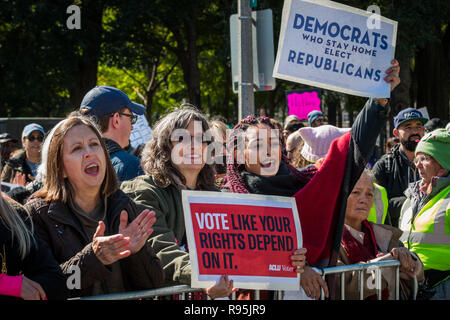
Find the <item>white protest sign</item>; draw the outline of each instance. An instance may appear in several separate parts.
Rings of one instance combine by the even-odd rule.
[[[391,61],[394,57],[397,31],[397,22],[369,12],[326,0],[285,0],[278,48],[273,77],[277,78],[354,95],[377,98],[390,97],[390,86],[383,79]]]
[[[133,129],[130,136],[130,143],[133,148],[137,148],[140,144],[144,144],[148,142],[148,141],[152,139],[152,131],[145,116],[146,115],[138,115],[138,117],[137,122],[133,125]]]
[[[182,197],[187,239],[192,270],[191,277],[191,286],[195,288],[206,288],[216,283],[222,275],[227,275],[234,283],[234,287],[246,289],[281,290],[300,290],[300,278],[291,262],[290,258],[294,251],[302,247],[302,233],[296,203],[294,197],[285,197],[250,194],[238,194],[223,192],[210,192],[190,191],[182,190]]]

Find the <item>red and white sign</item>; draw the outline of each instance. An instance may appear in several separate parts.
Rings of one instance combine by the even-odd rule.
[[[234,280],[234,287],[244,289],[287,290],[298,290],[300,286],[299,277],[290,261],[290,257],[294,251],[302,247],[302,234],[295,199],[290,197],[282,197],[247,194],[241,194],[214,192],[183,191],[182,196],[187,238],[192,270],[191,287],[202,288],[209,287],[218,281],[221,275],[228,275],[230,280]]]

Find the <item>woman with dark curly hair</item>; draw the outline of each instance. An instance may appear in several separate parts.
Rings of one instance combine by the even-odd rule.
[[[149,240],[161,261],[165,272],[167,285],[180,284],[191,284],[191,265],[187,248],[187,243],[181,195],[182,190],[218,191],[214,185],[215,175],[213,164],[207,163],[206,159],[208,143],[205,134],[210,129],[207,120],[196,108],[190,105],[185,105],[168,114],[157,123],[152,133],[153,137],[146,145],[143,151],[141,166],[146,174],[129,181],[122,182],[121,189],[133,199],[140,210],[148,209],[156,212],[156,222],[153,226],[154,231]],[[217,284],[204,291],[212,298],[228,297],[233,292],[233,281],[229,281],[224,275]]]

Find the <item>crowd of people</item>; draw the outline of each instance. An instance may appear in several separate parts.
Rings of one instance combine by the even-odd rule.
[[[132,101],[118,88],[98,85],[86,94],[80,106],[46,133],[41,125],[32,123],[24,127],[21,139],[23,148],[15,148],[18,141],[6,132],[0,135],[2,166],[2,196],[0,200],[0,298],[45,299],[61,299],[149,289],[191,282],[191,262],[189,256],[181,195],[182,189],[295,197],[302,227],[303,248],[297,248],[290,256],[292,266],[300,275],[300,291],[283,291],[283,299],[319,299],[322,290],[326,298],[330,295],[330,282],[324,281],[314,267],[326,267],[330,259],[317,249],[330,244],[335,236],[340,244],[337,266],[384,260],[400,260],[400,299],[410,299],[417,294],[424,299],[450,299],[450,127],[444,121],[424,118],[418,109],[402,109],[394,119],[395,129],[386,146],[387,152],[372,166],[368,166],[389,108],[388,98],[369,99],[350,129],[327,125],[325,115],[319,110],[311,111],[306,122],[295,116],[288,116],[283,124],[269,117],[249,115],[233,126],[223,118],[208,118],[194,106],[185,104],[164,116],[152,129],[152,138],[137,152],[130,147],[130,135],[138,115],[144,114],[145,107]],[[223,274],[215,285],[203,290],[203,295],[215,299],[226,298],[236,291],[239,300],[254,299],[254,291],[235,288],[232,279]],[[395,275],[391,269],[382,272],[382,299],[394,299]],[[358,273],[345,274],[345,299],[358,299]],[[398,62],[394,60],[384,78],[393,91],[400,81]],[[366,285],[363,299],[376,299],[376,290]],[[412,285],[414,278],[420,283],[420,292],[414,292]],[[272,299],[272,291],[263,291],[260,298]],[[79,280],[69,285],[71,276],[78,272]]]

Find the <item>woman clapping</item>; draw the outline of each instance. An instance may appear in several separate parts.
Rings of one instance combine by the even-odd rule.
[[[44,185],[26,205],[32,215],[38,234],[47,244],[66,275],[76,277],[79,273],[79,279],[73,279],[70,296],[87,296],[134,290],[152,289],[163,284],[163,272],[160,262],[146,241],[152,231],[152,226],[155,220],[153,211],[145,210],[139,214],[133,201],[118,189],[118,182],[103,141],[97,128],[89,119],[74,116],[59,122],[45,141],[44,148],[48,148],[46,167],[46,180]]]

